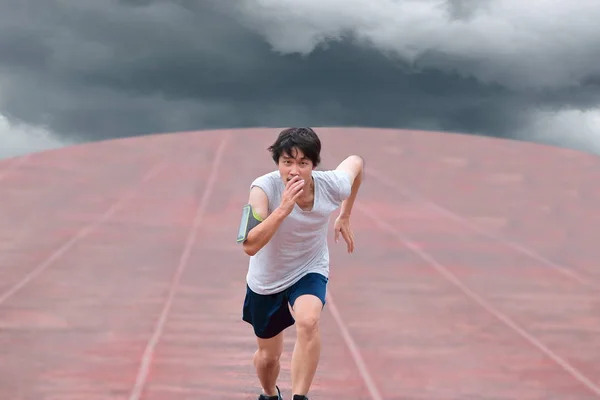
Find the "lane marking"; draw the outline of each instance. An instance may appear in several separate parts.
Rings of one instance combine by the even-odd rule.
[[[41,263],[31,271],[23,278],[0,296],[0,305],[47,269],[53,263],[66,253],[79,241],[88,235],[111,217],[128,201],[134,196],[144,183],[148,181],[158,174],[166,165],[164,162],[153,168],[145,174],[143,178],[134,189],[129,190],[120,198],[103,214],[95,220],[85,226],[80,230],[68,241],[51,254],[46,260]]]
[[[156,323],[155,328],[144,350],[137,373],[134,385],[128,400],[139,400],[143,392],[153,358],[155,349],[160,340],[166,324],[167,318],[169,313],[179,285],[180,280],[187,266],[193,245],[196,239],[198,228],[204,216],[205,210],[214,188],[224,151],[229,139],[229,134],[226,134],[220,143],[213,161],[209,178],[206,188],[196,210],[195,218],[188,234],[186,243],[178,264],[176,272],[170,285],[168,295],[158,319]]]
[[[472,290],[446,267],[429,254],[421,249],[417,244],[401,233],[394,227],[386,222],[357,201],[355,207],[374,221],[381,229],[386,231],[393,235],[406,247],[425,261],[447,280],[456,286],[461,292],[488,312],[509,327],[528,342],[554,361],[559,366],[600,398],[600,388],[587,377],[548,347],[539,341],[540,340],[520,326],[509,317],[494,307],[488,302]]]

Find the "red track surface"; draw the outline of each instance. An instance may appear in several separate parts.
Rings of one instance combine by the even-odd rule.
[[[329,302],[323,315],[323,357],[310,399],[506,399],[583,400],[600,398],[600,251],[597,240],[600,233],[600,160],[591,155],[533,144],[470,136],[370,129],[318,129],[324,143],[323,168],[331,168],[351,152],[364,155],[368,172],[352,219],[358,247],[353,255],[345,253],[345,243],[331,244],[332,271]],[[83,145],[0,162],[0,394],[1,400],[109,400],[255,399],[259,388],[250,362],[255,346],[250,327],[240,319],[248,258],[234,242],[240,214],[251,179],[274,168],[266,149],[277,133],[277,128],[148,136]],[[293,328],[287,336],[280,385],[289,400],[289,365],[294,336]]]

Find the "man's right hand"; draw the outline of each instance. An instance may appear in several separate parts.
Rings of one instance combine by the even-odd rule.
[[[282,194],[281,205],[278,207],[288,215],[291,213],[295,204],[297,200],[303,193],[304,181],[300,177],[296,176],[287,182],[286,187]]]

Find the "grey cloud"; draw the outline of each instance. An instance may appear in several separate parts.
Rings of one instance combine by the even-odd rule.
[[[446,7],[441,7],[438,0],[398,1],[381,0],[361,1],[334,0],[326,2],[301,0],[242,0],[237,10],[236,16],[265,37],[276,50],[285,53],[299,52],[307,54],[323,43],[347,37],[362,45],[373,46],[405,61],[430,67],[457,69],[466,75],[471,75],[484,82],[496,82],[514,89],[549,88],[577,85],[582,80],[600,72],[600,37],[597,22],[600,17],[600,2],[548,0],[540,4],[514,0],[487,0],[474,8],[472,1],[458,0],[446,2]],[[458,21],[452,15],[470,16]],[[445,57],[428,58],[431,52]]]
[[[546,141],[570,146],[569,138],[554,132],[551,138],[530,130],[547,130],[548,126],[539,119],[551,112],[563,112],[563,107],[582,108],[598,106],[600,91],[594,81],[597,66],[583,63],[595,54],[559,63],[567,46],[534,48],[546,32],[510,47],[508,40],[520,35],[507,33],[502,43],[502,23],[492,18],[496,2],[453,1],[438,9],[428,8],[427,2],[402,2],[400,17],[384,7],[394,2],[371,1],[371,8],[361,8],[364,2],[347,1],[341,6],[333,2],[279,0],[243,1],[238,9],[223,1],[139,1],[83,2],[72,0],[49,0],[37,4],[34,14],[23,1],[0,16],[0,115],[50,130],[59,140],[85,141],[158,132],[252,126],[310,125],[314,126],[353,125],[444,130]],[[532,80],[530,73],[537,59],[547,59],[558,65],[542,66]],[[478,42],[469,35],[477,33],[483,17],[491,26]],[[581,121],[597,121],[571,112],[566,119],[581,128]],[[578,38],[591,43],[593,38],[583,35],[589,27],[584,22]],[[529,44],[534,59],[518,61]],[[565,71],[573,71],[578,80],[570,81]],[[532,25],[524,25],[529,36],[536,32]],[[462,28],[450,25],[451,18]],[[390,23],[404,23],[402,29]],[[511,50],[496,56],[498,50]]]
[[[447,9],[448,15],[450,19],[461,20],[468,20],[472,18],[477,15],[480,11],[485,10],[490,4],[489,0],[448,0],[445,2]]]

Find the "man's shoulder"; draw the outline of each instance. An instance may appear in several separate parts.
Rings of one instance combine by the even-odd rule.
[[[262,181],[272,181],[280,178],[280,173],[278,170],[274,170],[263,174],[258,176],[254,178],[253,183],[255,182]]]
[[[314,170],[313,173],[313,178],[337,189],[341,186],[345,185],[350,184],[351,178],[346,171],[340,170]]]
[[[253,187],[257,186],[264,190],[264,191],[269,192],[275,189],[277,181],[280,179],[280,174],[278,170],[275,170],[270,172],[263,174],[255,178],[250,185],[250,189]]]
[[[319,179],[326,180],[333,180],[348,179],[350,178],[347,172],[342,170],[332,169],[334,170],[313,170],[312,175],[313,173],[313,176]]]
[[[313,176],[319,185],[332,199],[335,203],[339,203],[349,196],[351,189],[351,178],[347,172],[342,170],[329,170],[321,171],[313,170]]]

